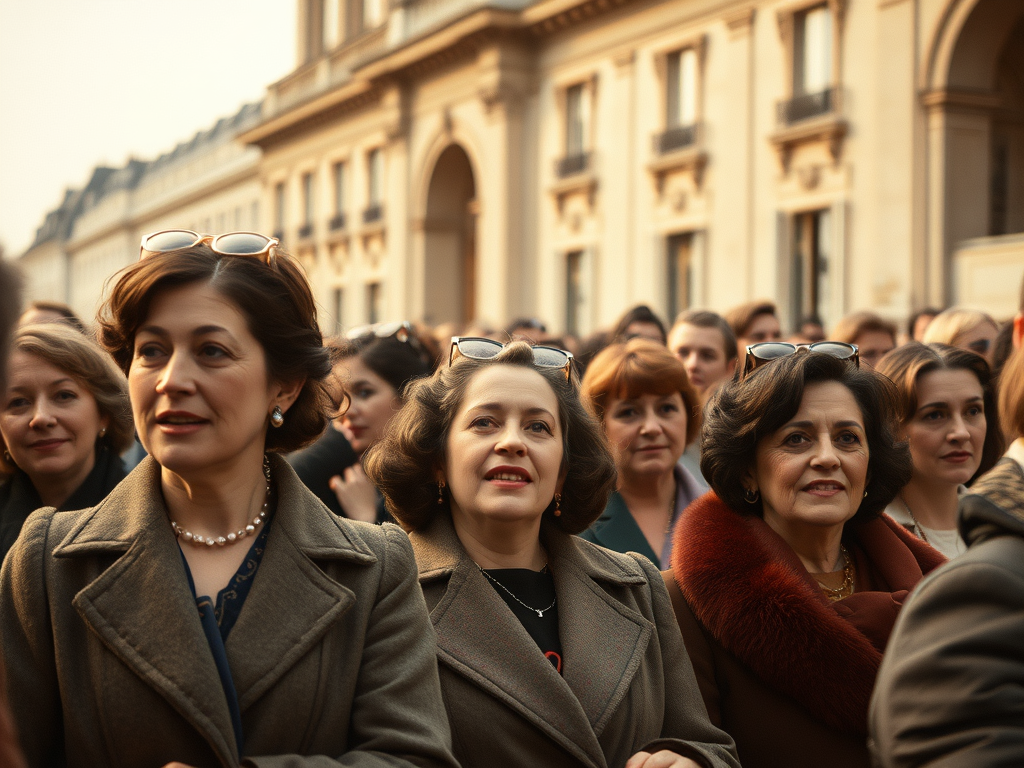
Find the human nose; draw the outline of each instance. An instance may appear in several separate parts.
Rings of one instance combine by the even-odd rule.
[[[950,425],[950,429],[947,438],[950,442],[959,443],[965,442],[970,439],[970,435],[963,417],[959,414],[955,414],[952,419]]]
[[[192,375],[191,366],[187,356],[175,350],[171,355],[160,373],[156,386],[156,391],[161,394],[167,394],[191,391],[194,387],[194,379]]]
[[[524,455],[526,451],[526,444],[518,427],[512,424],[507,424],[500,432],[498,441],[495,447],[495,451],[502,454]]]
[[[836,468],[839,464],[839,458],[831,439],[820,439],[817,444],[812,457],[812,465],[820,468],[829,469]]]
[[[652,407],[645,410],[641,427],[641,434],[647,435],[656,434],[662,431],[663,425],[658,415]]]
[[[35,403],[32,411],[32,415],[29,424],[30,427],[36,429],[47,427],[55,423],[55,417],[48,403],[45,398],[39,398]]]

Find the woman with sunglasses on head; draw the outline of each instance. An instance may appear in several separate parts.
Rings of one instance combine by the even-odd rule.
[[[941,344],[911,342],[884,356],[877,370],[894,382],[899,392],[901,411],[901,438],[908,443],[913,463],[912,478],[885,511],[907,529],[949,558],[963,554],[968,547],[958,532],[957,512],[960,495],[971,481],[989,470],[1002,454],[1003,442],[1002,434],[994,420],[989,428],[989,419],[995,415],[995,398],[987,364],[979,355],[966,350]]]
[[[360,461],[368,449],[381,438],[389,422],[402,406],[404,389],[409,382],[432,373],[431,358],[408,321],[355,328],[336,344],[335,376],[347,395],[347,405],[318,442],[289,459],[299,476],[336,514],[366,522],[382,522],[391,520],[375,487],[365,476]]]
[[[743,766],[818,766],[866,768],[870,765],[866,741],[868,703],[883,650],[901,604],[917,582],[945,559],[880,512],[910,477],[911,465],[906,446],[897,442],[898,414],[893,386],[883,376],[857,368],[854,346],[822,341],[809,349],[778,343],[751,345],[743,376],[722,386],[704,408],[701,467],[713,490],[686,508],[676,526],[671,571],[665,574],[678,620],[711,720],[732,735]]]
[[[689,383],[684,366],[665,346],[641,337],[603,349],[588,366],[582,385],[581,397],[602,425],[616,463],[617,486],[600,518],[581,535],[586,539],[619,552],[638,552],[660,568],[670,562],[673,527],[681,511],[706,490],[679,462],[686,447],[696,438],[699,430],[700,401]]]
[[[737,765],[727,736],[708,722],[660,575],[645,558],[609,552],[572,535],[585,529],[601,513],[614,480],[614,466],[599,428],[578,401],[568,353],[519,341],[505,346],[487,339],[454,339],[448,365],[410,387],[406,404],[366,460],[367,472],[384,494],[390,512],[409,530],[437,640],[442,687],[457,756],[462,766],[571,766],[649,768]]]
[[[181,230],[144,237],[142,259],[120,273],[100,316],[101,340],[127,375],[135,426],[150,456],[98,506],[74,513],[46,510],[31,517],[0,573],[0,646],[9,665],[9,688],[28,761],[33,765],[358,765],[453,766],[437,677],[435,651],[407,537],[396,527],[355,524],[334,516],[305,488],[279,454],[316,439],[326,424],[329,361],[316,320],[315,302],[300,267],[269,238],[245,232],[206,238]]]
[[[44,505],[62,510],[87,508],[98,503],[126,476],[119,454],[133,443],[133,427],[125,377],[104,350],[77,329],[62,323],[26,325],[15,332],[8,361],[8,378],[0,412],[0,561],[12,547],[30,513]]]

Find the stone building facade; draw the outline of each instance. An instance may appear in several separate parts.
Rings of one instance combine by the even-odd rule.
[[[87,322],[91,322],[103,298],[105,282],[119,270],[138,259],[142,235],[168,228],[187,228],[198,232],[260,229],[260,200],[262,193],[258,171],[260,151],[237,140],[237,135],[260,122],[261,104],[251,104],[153,161],[130,160],[123,168],[97,167],[83,189],[67,191],[60,207],[48,214],[32,245],[17,259],[26,281],[26,299],[65,302]]]
[[[830,324],[847,311],[870,307],[895,320],[925,305],[971,304],[1005,317],[1015,312],[1024,261],[1024,202],[1024,3],[1004,0],[391,0],[299,0],[297,69],[268,89],[263,121],[241,137],[261,148],[264,223],[301,256],[328,313],[345,326],[382,319],[502,323],[516,315],[537,315],[557,329],[586,333],[611,323],[626,306],[646,301],[668,317],[691,305],[722,309],[755,296],[776,298],[788,323],[813,312]]]

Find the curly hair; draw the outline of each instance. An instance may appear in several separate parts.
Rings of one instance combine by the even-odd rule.
[[[441,366],[431,377],[412,382],[407,389],[405,405],[390,423],[384,436],[364,457],[364,470],[383,495],[389,512],[408,530],[422,530],[428,527],[437,514],[450,514],[449,503],[437,504],[437,475],[443,471],[450,428],[470,383],[479,371],[494,365],[520,366],[534,370],[545,379],[556,396],[563,441],[561,516],[555,516],[553,499],[544,512],[544,519],[564,532],[572,534],[582,532],[602,513],[615,481],[615,467],[601,428],[580,402],[573,382],[567,382],[562,370],[534,367],[532,350],[526,342],[511,342],[494,358],[483,360],[461,357],[450,366]]]
[[[719,388],[706,405],[701,440],[701,470],[711,487],[735,512],[762,516],[762,502],[747,503],[744,498],[743,478],[756,463],[756,450],[760,441],[785,425],[799,411],[806,385],[832,381],[841,384],[850,391],[862,411],[869,453],[866,492],[853,520],[861,520],[877,516],[912,477],[912,461],[907,444],[898,440],[900,417],[899,399],[894,385],[885,377],[868,370],[855,368],[847,362],[823,353],[808,352],[780,358],[756,370],[744,379],[730,381]]]
[[[260,259],[241,256],[220,256],[204,244],[156,254],[131,265],[120,272],[98,317],[98,339],[126,375],[132,364],[135,334],[145,321],[152,301],[161,291],[205,281],[230,300],[246,319],[247,327],[264,351],[269,380],[279,382],[305,381],[281,428],[267,429],[266,451],[289,452],[311,443],[324,432],[332,406],[327,380],[331,372],[331,352],[325,347],[317,321],[317,310],[307,279],[295,259],[278,249],[271,268]]]
[[[1004,441],[996,416],[997,412],[996,397],[988,364],[982,357],[968,350],[943,344],[925,344],[918,342],[910,342],[890,352],[880,361],[876,370],[887,377],[895,384],[900,398],[901,412],[901,424],[905,425],[918,410],[917,386],[922,375],[939,370],[964,370],[974,374],[982,388],[984,409],[987,425],[981,460],[977,471],[967,483],[972,482],[990,469],[1001,456],[1004,450]]]

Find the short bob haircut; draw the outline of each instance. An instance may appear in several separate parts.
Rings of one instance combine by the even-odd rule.
[[[314,441],[325,429],[332,406],[328,378],[331,373],[331,352],[325,347],[316,317],[316,306],[308,283],[296,260],[278,249],[272,268],[257,257],[219,255],[203,244],[152,255],[121,270],[98,319],[99,339],[126,375],[134,358],[134,337],[145,320],[154,297],[163,291],[197,283],[207,283],[232,302],[246,320],[249,330],[264,350],[269,380],[282,383],[304,381],[298,397],[288,410],[283,427],[269,429],[269,413],[266,451],[290,452]]]
[[[1024,345],[1012,352],[1004,365],[999,385],[999,402],[1000,424],[1007,440],[1014,440],[1024,436]]]
[[[900,397],[901,426],[905,425],[918,410],[917,386],[922,376],[933,371],[948,370],[966,370],[977,378],[983,392],[983,404],[987,425],[979,468],[968,483],[972,482],[990,469],[1002,455],[1004,448],[1004,439],[997,420],[996,398],[988,364],[982,357],[971,351],[943,344],[925,344],[918,342],[909,342],[885,355],[875,369],[894,383]]]
[[[616,478],[615,466],[601,429],[580,402],[573,383],[567,382],[561,369],[538,368],[533,365],[533,353],[528,343],[517,341],[509,344],[494,358],[482,360],[461,357],[450,366],[441,365],[430,378],[415,381],[409,386],[404,407],[391,421],[383,438],[367,452],[364,462],[366,473],[384,496],[388,509],[406,530],[425,530],[438,514],[450,514],[449,503],[438,504],[438,475],[445,470],[449,432],[470,382],[479,371],[494,365],[520,366],[537,371],[551,387],[558,401],[563,441],[561,515],[555,517],[553,500],[543,513],[547,523],[568,534],[578,533],[588,528],[602,513]]]
[[[926,344],[937,343],[955,346],[963,335],[982,325],[988,324],[998,331],[999,325],[992,316],[982,311],[955,307],[946,310],[936,315],[926,330],[922,340]]]
[[[59,322],[27,325],[17,330],[12,340],[11,349],[39,358],[67,374],[92,395],[96,402],[100,414],[108,418],[109,424],[106,435],[97,441],[119,454],[132,445],[135,436],[126,378],[106,352],[72,325]],[[14,464],[0,457],[0,473],[8,474],[14,471]],[[6,449],[2,436],[0,436],[0,446]]]
[[[737,513],[763,515],[762,501],[751,504],[745,502],[743,480],[756,463],[756,449],[760,441],[785,425],[799,410],[806,386],[814,383],[835,382],[844,386],[852,393],[862,412],[869,453],[866,493],[853,520],[864,520],[877,516],[912,477],[912,461],[906,442],[898,442],[899,414],[898,396],[892,383],[883,376],[823,353],[803,352],[781,358],[759,368],[742,380],[733,380],[720,387],[706,405],[701,440],[701,471],[713,490]]]
[[[684,365],[664,346],[645,338],[634,338],[626,342],[613,344],[600,352],[589,365],[582,383],[581,397],[599,422],[603,423],[606,409],[612,400],[636,398],[645,395],[667,396],[677,392],[682,396],[687,419],[686,445],[693,442],[699,434],[701,401],[690,383]]]

